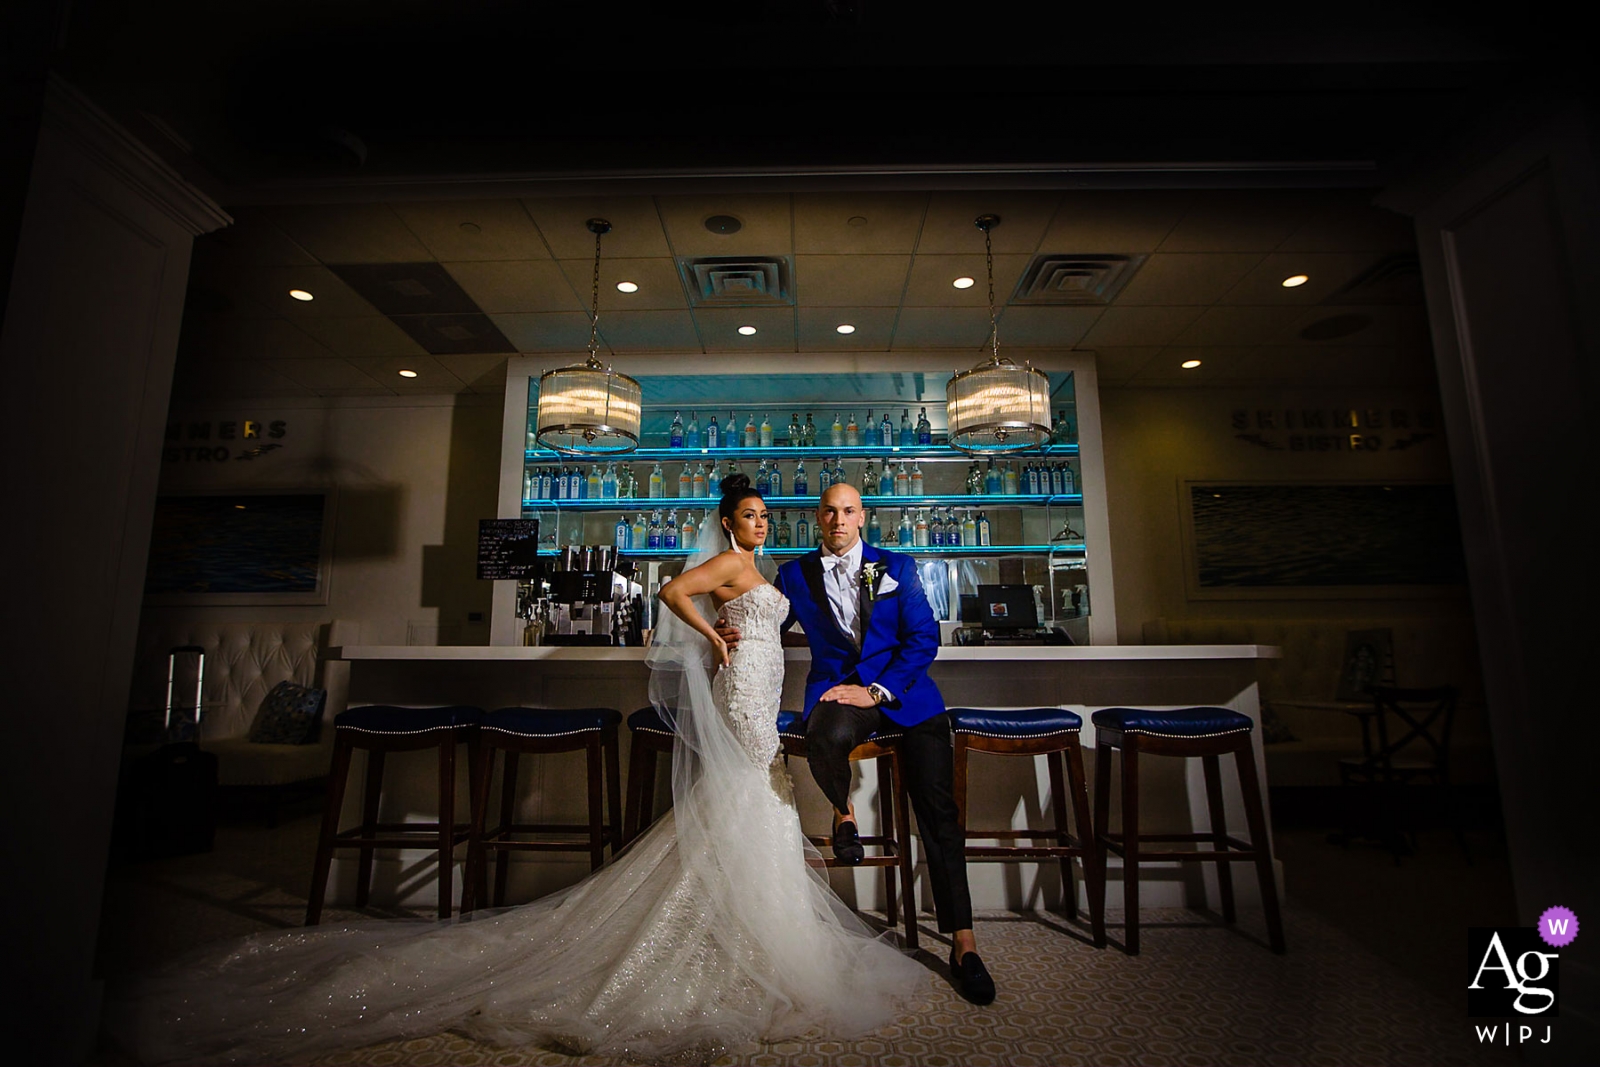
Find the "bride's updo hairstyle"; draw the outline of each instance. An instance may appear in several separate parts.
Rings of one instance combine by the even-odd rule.
[[[721,482],[721,497],[718,507],[719,518],[731,541],[731,523],[742,501],[752,497],[764,500],[761,493],[754,488],[748,475],[741,472],[725,477]]]

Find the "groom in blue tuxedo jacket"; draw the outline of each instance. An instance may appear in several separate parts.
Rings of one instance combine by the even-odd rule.
[[[859,863],[864,856],[850,799],[851,771],[849,753],[876,732],[899,732],[902,768],[928,866],[939,930],[953,937],[952,974],[960,991],[973,1002],[988,1003],[995,997],[993,982],[975,950],[964,841],[954,797],[951,729],[942,694],[926,674],[938,651],[940,630],[922,588],[914,558],[865,544],[860,537],[866,519],[859,494],[849,485],[835,485],[822,494],[817,516],[822,548],[781,565],[775,583],[792,605],[785,629],[799,621],[812,651],[804,711],[808,762],[819,787],[835,808],[834,853],[844,863]],[[737,631],[719,625],[725,640],[737,642]]]

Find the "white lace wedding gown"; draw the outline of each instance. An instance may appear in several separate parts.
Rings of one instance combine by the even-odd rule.
[[[717,673],[712,690],[725,732],[746,756],[715,776],[703,772],[676,806],[615,861],[574,887],[524,906],[445,923],[367,922],[260,935],[166,968],[117,997],[109,1014],[112,1033],[144,1062],[295,1062],[315,1053],[453,1029],[501,1046],[540,1043],[645,1062],[704,1059],[754,1043],[814,1034],[843,1039],[879,1028],[927,992],[930,973],[872,934],[806,863],[805,845],[779,752],[775,721],[784,669],[778,629],[788,609],[783,595],[761,584],[724,605],[724,614],[744,635],[730,665]]]

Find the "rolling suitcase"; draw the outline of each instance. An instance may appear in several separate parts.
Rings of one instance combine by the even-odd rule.
[[[120,790],[123,852],[133,858],[150,858],[210,851],[214,845],[217,786],[217,757],[201,750],[196,742],[201,714],[205,651],[197,646],[179,646],[169,654],[167,701],[164,717],[165,745],[126,764]],[[175,701],[180,657],[196,656],[193,714],[192,720]]]

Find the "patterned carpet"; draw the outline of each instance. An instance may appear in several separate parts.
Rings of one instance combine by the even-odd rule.
[[[1461,1065],[1511,1063],[1507,1050],[1478,1048],[1461,999],[1447,999],[1292,897],[1286,907],[1287,956],[1274,956],[1265,946],[1260,916],[1246,912],[1238,929],[1223,928],[1212,915],[1178,909],[1144,911],[1143,954],[1129,958],[1116,946],[1120,931],[1112,928],[1113,947],[1096,951],[1081,928],[1055,915],[1005,915],[979,918],[977,937],[1001,993],[993,1006],[976,1008],[954,993],[942,962],[948,948],[925,923],[923,960],[930,970],[926,1009],[862,1040],[846,1043],[818,1039],[761,1046],[714,1062],[765,1065],[1113,1065]],[[108,884],[100,973],[114,977],[212,940],[298,923],[304,907],[303,872],[315,820],[301,820],[276,830],[225,828],[215,853],[118,868]],[[551,1050],[494,1048],[449,1033],[327,1055],[314,1063],[331,1065],[604,1064],[615,1060],[571,1057]],[[107,1049],[93,1063],[116,1067],[128,1062]]]

